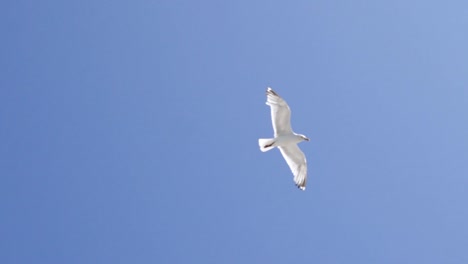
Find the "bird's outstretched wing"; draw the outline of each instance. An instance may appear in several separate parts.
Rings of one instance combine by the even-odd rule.
[[[290,121],[290,117],[291,113],[288,105],[285,100],[282,99],[278,94],[268,87],[266,92],[267,100],[266,104],[270,106],[271,110],[271,115],[274,132],[275,137],[279,135],[289,134],[293,133],[291,127]]]
[[[307,176],[307,162],[304,154],[296,144],[290,144],[292,145],[278,147],[280,150],[283,156],[290,168],[294,176],[294,181],[299,189],[305,190],[306,186]]]

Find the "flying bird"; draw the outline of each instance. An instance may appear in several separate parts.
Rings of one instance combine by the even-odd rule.
[[[265,139],[261,138],[258,140],[261,152],[265,152],[276,147],[278,147],[291,170],[294,176],[294,181],[297,187],[302,190],[305,190],[307,178],[307,162],[304,154],[297,145],[300,142],[305,141],[309,141],[309,138],[301,134],[297,134],[292,131],[290,120],[291,112],[287,103],[274,91],[269,86],[266,91],[267,99],[266,104],[270,106],[272,122],[274,133],[274,138]]]

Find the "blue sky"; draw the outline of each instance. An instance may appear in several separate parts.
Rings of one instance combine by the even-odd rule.
[[[464,1],[235,1],[24,1],[5,1],[1,4],[0,117],[0,176],[0,263],[467,263],[468,225],[468,56],[468,3]],[[273,135],[264,92],[269,85],[291,104],[293,130],[308,136],[312,141],[300,143],[309,163],[308,189],[303,193],[294,186],[291,173],[278,150],[260,153],[256,139]]]

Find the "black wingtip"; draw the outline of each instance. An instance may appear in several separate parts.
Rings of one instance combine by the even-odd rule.
[[[307,186],[296,185],[298,189],[302,190],[300,191],[305,191],[306,187]]]
[[[266,92],[267,94],[270,93],[276,96],[279,96],[272,88],[268,87]]]

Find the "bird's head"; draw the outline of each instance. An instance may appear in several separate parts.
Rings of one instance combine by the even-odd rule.
[[[309,137],[308,139],[305,135],[300,134],[302,135],[298,135],[305,141],[309,141]]]

